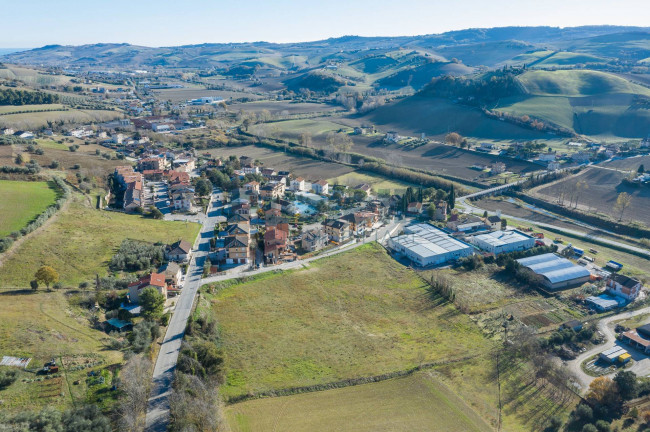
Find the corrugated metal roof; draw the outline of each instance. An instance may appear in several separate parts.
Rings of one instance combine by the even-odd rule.
[[[586,277],[590,277],[591,273],[583,267],[574,264],[567,259],[563,258],[551,253],[520,259],[517,262],[549,280],[553,284]]]

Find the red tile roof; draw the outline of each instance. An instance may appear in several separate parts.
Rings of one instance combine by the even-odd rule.
[[[160,273],[152,273],[141,278],[137,281],[130,284],[129,283],[129,287],[137,286],[139,290],[148,286],[153,286],[164,287],[166,286],[165,279],[165,275]]]

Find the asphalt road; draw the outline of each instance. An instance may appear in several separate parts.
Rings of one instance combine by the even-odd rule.
[[[159,432],[166,431],[169,420],[169,398],[176,365],[187,322],[190,315],[195,296],[200,286],[204,263],[209,252],[209,240],[212,236],[215,223],[218,217],[218,213],[211,204],[207,216],[202,219],[203,225],[199,235],[198,243],[194,251],[185,279],[184,285],[175,307],[156,362],[153,374],[153,386],[146,417],[146,432]]]

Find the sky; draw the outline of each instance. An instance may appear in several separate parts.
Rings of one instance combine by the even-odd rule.
[[[650,8],[647,0],[227,0],[21,0],[0,0],[3,19],[0,28],[0,48],[32,48],[51,44],[76,45],[104,42],[125,43],[149,46],[169,46],[190,44],[262,41],[281,42],[311,41],[346,35],[375,36],[419,35],[479,27],[527,26],[544,25],[560,27],[609,24],[616,25],[650,26]]]

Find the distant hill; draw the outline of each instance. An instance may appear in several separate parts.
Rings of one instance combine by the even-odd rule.
[[[569,28],[541,27],[509,27],[485,29],[470,29],[433,35],[401,37],[367,37],[349,36],[310,42],[280,44],[265,42],[190,45],[173,47],[146,47],[127,44],[110,43],[76,46],[51,45],[35,49],[1,55],[0,61],[21,64],[37,64],[66,67],[75,66],[125,68],[160,66],[198,68],[226,68],[243,61],[257,61],[285,69],[296,66],[306,68],[318,66],[327,61],[337,59],[344,62],[356,62],[367,56],[368,50],[391,51],[403,49],[423,51],[449,60],[455,58],[470,66],[492,66],[537,48],[562,49],[610,58],[623,58],[638,61],[650,57],[650,48],[644,43],[650,39],[650,28],[607,26],[588,26]],[[378,57],[355,64],[365,73],[375,73],[392,63],[391,59]]]

